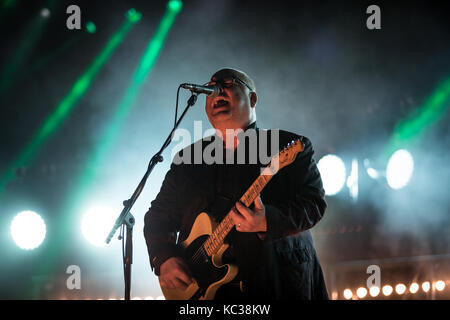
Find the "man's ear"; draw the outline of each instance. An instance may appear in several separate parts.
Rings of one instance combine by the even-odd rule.
[[[257,99],[257,95],[256,92],[251,92],[250,95],[250,103],[252,104],[250,104],[253,109],[256,106],[258,98]]]

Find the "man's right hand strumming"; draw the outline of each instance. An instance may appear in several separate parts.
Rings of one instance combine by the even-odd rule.
[[[160,274],[159,278],[160,284],[162,288],[173,289],[186,289],[191,283],[195,281],[190,271],[188,266],[185,261],[181,258],[177,257],[171,257],[164,262],[160,267]]]

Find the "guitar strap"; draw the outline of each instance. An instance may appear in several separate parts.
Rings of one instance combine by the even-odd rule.
[[[223,219],[238,199],[235,199],[233,195],[226,191],[224,187],[225,183],[230,183],[230,179],[233,179],[233,175],[229,173],[229,167],[225,163],[225,151],[224,153],[224,164],[220,164],[214,163],[213,178],[215,191],[213,207],[211,211],[210,211],[214,218],[219,222]],[[224,263],[231,263],[234,259],[233,247],[230,245],[229,249],[225,251],[222,257]],[[230,238],[233,231],[231,231],[225,239],[225,242],[230,244]]]

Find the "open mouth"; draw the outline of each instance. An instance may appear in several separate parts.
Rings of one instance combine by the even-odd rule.
[[[227,100],[223,99],[217,99],[214,103],[214,108],[218,108],[228,106],[229,104],[229,102]]]
[[[216,115],[220,113],[225,113],[229,111],[229,103],[227,100],[220,98],[218,98],[218,99],[214,101],[213,108],[213,115]]]

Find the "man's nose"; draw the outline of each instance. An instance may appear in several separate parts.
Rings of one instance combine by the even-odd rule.
[[[220,83],[216,83],[215,85],[217,89],[218,87],[217,93],[218,91],[218,95],[221,95],[223,92],[223,87]]]
[[[224,95],[225,93],[225,88],[222,84],[218,83],[217,85],[219,89],[219,95]]]

